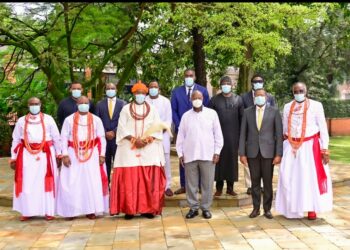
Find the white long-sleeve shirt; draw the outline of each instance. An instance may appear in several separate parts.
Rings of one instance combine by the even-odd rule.
[[[309,137],[319,132],[320,132],[320,137],[321,149],[328,149],[329,139],[329,135],[323,107],[322,103],[309,99],[309,102],[305,101],[302,103],[297,103],[295,106],[296,111],[293,113],[291,123],[291,136],[294,138],[300,138],[301,136],[303,115],[304,105],[310,103],[307,111],[306,122],[306,126],[305,137]],[[283,133],[287,135],[288,133],[288,119],[292,101],[284,106],[283,117]]]
[[[204,107],[203,107],[201,112],[196,112],[192,109],[184,113],[180,122],[179,129],[177,137],[176,146],[177,153],[179,157],[184,157],[184,163],[186,163],[198,160],[209,161],[213,161],[213,154],[220,154],[223,144],[223,136],[218,116],[214,110]]]

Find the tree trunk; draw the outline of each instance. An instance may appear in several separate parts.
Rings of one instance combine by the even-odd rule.
[[[250,65],[251,60],[252,60],[253,49],[248,43],[247,48],[247,50],[245,56],[245,62],[241,63],[239,69],[239,76],[237,86],[237,94],[245,93],[246,92],[250,91],[251,87],[250,78],[252,77],[253,73],[253,71]]]
[[[192,46],[193,52],[193,58],[195,70],[196,79],[196,83],[197,83],[205,87],[207,86],[207,81],[206,72],[205,61],[204,42],[204,38],[197,27],[192,28],[193,44],[193,48]]]
[[[71,82],[74,82],[73,62],[72,48],[71,37],[71,33],[69,25],[69,3],[63,3],[64,9],[64,18],[66,35],[67,45],[68,57],[69,69]]]

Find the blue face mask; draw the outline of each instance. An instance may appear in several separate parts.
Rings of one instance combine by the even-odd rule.
[[[188,87],[192,87],[194,84],[194,79],[191,77],[186,77],[185,80],[185,85]]]
[[[78,108],[79,111],[84,113],[89,112],[89,104],[80,104],[79,103]]]
[[[40,111],[41,106],[39,105],[31,105],[30,107],[29,105],[29,110],[31,114],[35,115],[39,113]]]
[[[72,96],[75,98],[79,98],[81,95],[81,90],[77,89],[73,89],[72,92]]]
[[[260,82],[253,83],[253,86],[254,90],[262,89],[263,87],[263,82],[262,81]]]
[[[106,90],[106,93],[107,97],[112,98],[116,96],[116,90],[114,89],[110,89]]]
[[[303,102],[305,99],[305,94],[294,94],[294,97],[297,102]]]
[[[231,92],[232,88],[232,86],[230,85],[221,85],[221,89],[224,94],[227,94]]]
[[[143,94],[137,94],[136,93],[135,98],[136,103],[141,104],[143,104],[145,100],[145,97],[147,97]]]
[[[149,91],[149,95],[153,97],[158,95],[159,91],[159,89],[157,88],[150,88]]]
[[[254,99],[255,105],[262,106],[265,104],[266,100],[265,96],[256,96]]]

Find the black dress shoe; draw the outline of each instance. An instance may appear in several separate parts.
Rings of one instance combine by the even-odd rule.
[[[264,216],[269,219],[273,219],[273,216],[270,211],[265,211]]]
[[[260,215],[260,210],[258,209],[253,209],[253,210],[249,216],[250,218],[254,218]]]
[[[124,217],[126,221],[127,220],[132,220],[130,219],[134,218],[134,215],[127,214],[126,213]]]
[[[149,219],[153,219],[155,216],[151,213],[144,213],[140,215],[144,217],[145,217]]]
[[[188,213],[186,214],[186,218],[188,219],[195,218],[193,217],[198,216],[198,210],[194,210],[190,209]]]
[[[247,190],[247,194],[250,195],[251,195],[251,188],[248,188]]]
[[[212,216],[209,210],[205,210],[202,212],[202,216],[206,219],[210,219]]]

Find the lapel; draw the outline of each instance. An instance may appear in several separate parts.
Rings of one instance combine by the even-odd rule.
[[[261,126],[260,131],[261,131],[263,127],[266,120],[269,114],[269,107],[267,105],[266,103],[264,112]]]
[[[256,107],[255,104],[252,110],[252,116],[254,124],[255,127],[258,132],[260,131],[258,130],[257,126],[256,111]]]
[[[249,93],[248,91],[248,103],[249,105],[247,106],[254,106],[255,105],[254,102],[253,96],[253,92],[252,89]]]
[[[116,96],[116,99],[113,113],[112,118],[113,119],[114,119],[118,110],[116,109],[120,108],[118,106],[119,101],[118,103],[118,99]]]
[[[190,104],[191,104],[191,102],[187,97],[186,88],[183,84],[180,88],[180,91],[181,95],[183,98],[187,106]],[[191,95],[195,89],[196,91],[196,85],[194,82],[193,88],[191,90]]]

